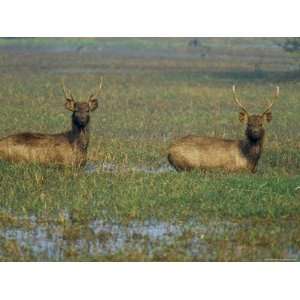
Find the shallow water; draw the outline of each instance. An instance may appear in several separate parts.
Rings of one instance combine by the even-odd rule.
[[[70,259],[68,251],[72,250],[78,257],[88,259],[107,256],[116,254],[126,258],[132,254],[140,253],[145,258],[151,260],[172,253],[175,260],[178,254],[188,260],[219,260],[218,252],[225,250],[218,244],[209,244],[209,239],[228,240],[245,227],[244,225],[225,221],[211,221],[203,224],[200,220],[191,220],[184,223],[149,220],[143,222],[133,221],[125,225],[117,222],[106,222],[102,220],[95,220],[85,224],[74,224],[66,213],[66,220],[64,224],[51,223],[39,224],[34,217],[26,220],[27,227],[5,228],[0,228],[0,240],[16,242],[21,249],[29,249],[34,260],[42,260],[61,261]],[[293,261],[300,260],[300,250],[294,245],[286,245],[282,260]],[[269,248],[263,247],[257,260],[271,261],[272,246]],[[230,247],[226,251],[233,251],[237,256],[242,248],[233,240]],[[0,255],[5,256],[1,248]]]
[[[129,167],[119,166],[115,164],[103,162],[88,162],[85,167],[84,169],[87,174],[89,174],[97,172],[114,173],[125,172],[137,172],[149,174],[157,174],[164,173],[173,172],[175,171],[171,166],[166,164],[159,167],[158,168],[141,166],[135,166]]]
[[[84,231],[90,230],[92,234],[92,238],[88,238],[83,234],[74,239],[65,237],[65,231],[66,227],[62,225],[39,225],[32,218],[29,228],[0,229],[0,237],[6,240],[13,240],[17,241],[19,246],[30,248],[34,256],[41,257],[48,260],[64,260],[64,251],[68,246],[72,246],[77,253],[90,256],[111,255],[120,252],[127,251],[145,251],[151,256],[155,247],[159,247],[173,244],[174,239],[183,235],[185,230],[191,225],[177,225],[164,222],[157,222],[153,221],[143,222],[132,222],[128,225],[124,225],[116,223],[108,223],[100,220],[96,220],[88,224]],[[191,247],[185,250],[191,255],[196,252],[198,256],[200,251],[206,252],[206,246],[204,242],[201,238],[207,230],[206,226],[200,225],[193,229],[201,233],[200,238],[191,240]]]
[[[62,260],[66,259],[65,250],[72,248],[79,256],[92,257],[112,255],[119,253],[143,253],[149,257],[156,253],[163,255],[165,247],[174,247],[178,238],[185,242],[182,250],[184,255],[191,258],[204,258],[208,256],[208,248],[204,238],[206,234],[217,234],[230,227],[233,231],[236,225],[231,223],[218,223],[202,224],[198,222],[192,221],[182,224],[171,223],[152,220],[143,222],[133,221],[126,225],[115,222],[105,222],[101,220],[95,220],[83,226],[77,224],[73,225],[68,221],[70,223],[64,225],[54,224],[38,224],[34,217],[26,221],[29,226],[20,228],[0,228],[0,239],[7,241],[12,240],[17,242],[20,247],[30,249],[31,253],[39,260]],[[79,234],[74,236],[67,234],[67,230],[71,230],[75,228],[79,229]]]

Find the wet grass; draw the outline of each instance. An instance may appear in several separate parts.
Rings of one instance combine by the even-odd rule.
[[[76,211],[84,218],[93,219],[116,219],[120,221],[130,218],[136,218],[140,220],[146,220],[153,217],[164,220],[171,220],[178,217],[184,221],[197,215],[202,218],[210,218],[214,217],[227,218],[261,217],[265,218],[294,217],[298,215],[300,207],[298,196],[299,176],[275,175],[260,174],[254,176],[250,174],[229,174],[218,172],[204,174],[197,172],[179,174],[175,172],[158,174],[148,174],[127,171],[123,173],[113,174],[99,172],[91,174],[80,172],[74,174],[73,170],[45,169],[37,166],[25,167],[15,167],[1,164],[1,176],[3,187],[0,193],[2,210],[18,214],[35,215],[40,217],[47,216],[51,217],[56,216],[65,211],[71,212]],[[20,178],[16,183],[15,178]]]
[[[70,125],[70,115],[63,107],[63,98],[60,83],[63,77],[76,96],[84,100],[94,88],[100,76],[104,74],[104,87],[99,108],[92,116],[89,159],[92,164],[103,162],[116,166],[118,171],[106,172],[98,168],[93,172],[35,165],[13,165],[0,160],[0,232],[21,229],[29,232],[42,225],[50,236],[54,225],[60,226],[62,248],[58,257],[36,251],[34,242],[21,243],[17,234],[8,235],[0,234],[0,260],[231,260],[299,259],[300,174],[300,138],[298,116],[300,109],[298,98],[299,84],[292,80],[283,80],[282,76],[289,68],[289,58],[279,51],[261,65],[264,76],[254,70],[255,61],[243,60],[233,52],[231,61],[214,57],[205,59],[185,58],[121,58],[97,54],[55,53],[11,54],[3,50],[0,54],[1,58],[0,96],[1,106],[0,136],[22,131],[59,132],[68,129]],[[281,97],[274,105],[272,123],[268,125],[266,143],[257,174],[241,173],[228,173],[220,171],[183,173],[169,172],[157,173],[143,172],[142,168],[159,168],[166,165],[166,149],[172,139],[190,133],[233,138],[243,136],[243,129],[238,120],[238,110],[233,104],[230,88],[232,83],[236,84],[241,99],[251,112],[259,112],[264,108],[272,93],[275,83],[281,86]],[[150,220],[183,226],[191,221],[209,226],[211,222],[233,222],[237,227],[229,227],[221,232],[209,231],[203,235],[185,227],[180,236],[173,237],[170,243],[134,234],[119,252],[94,253],[89,250],[97,241],[103,244],[113,241],[112,232],[92,232],[90,225],[95,220],[127,227],[133,222],[145,223]],[[204,243],[205,248],[193,244],[195,239]],[[262,53],[260,49],[256,60],[261,61]],[[32,224],[29,220],[33,217],[37,220]],[[139,240],[139,248],[132,247]],[[78,240],[90,241],[79,244]]]

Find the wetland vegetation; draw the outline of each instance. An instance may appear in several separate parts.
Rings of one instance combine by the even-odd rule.
[[[214,39],[204,38],[195,46],[188,38],[130,39],[0,39],[0,98],[1,108],[0,137],[24,131],[51,133],[61,132],[69,128],[70,116],[63,108],[64,100],[61,84],[63,78],[76,97],[84,102],[102,75],[104,79],[98,110],[93,114],[87,167],[79,171],[68,168],[16,164],[0,161],[0,260],[5,261],[91,261],[233,261],[300,260],[300,188],[299,73],[296,58],[288,55],[270,39]],[[267,126],[264,150],[255,175],[247,172],[228,173],[223,171],[176,173],[168,164],[166,156],[167,148],[172,140],[188,134],[195,134],[229,138],[242,138],[245,130],[239,121],[239,112],[232,98],[231,84],[239,86],[239,95],[251,113],[260,112],[268,102],[276,84],[280,86],[280,96],[272,108],[273,120]]]

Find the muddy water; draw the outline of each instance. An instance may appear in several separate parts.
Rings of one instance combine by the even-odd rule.
[[[74,223],[69,219],[63,224],[51,223],[39,224],[34,217],[26,220],[27,227],[9,228],[0,228],[0,241],[15,241],[21,249],[29,249],[34,260],[55,261],[61,261],[70,259],[70,249],[77,258],[90,260],[108,256],[118,255],[125,260],[132,254],[141,254],[142,259],[155,260],[159,257],[164,260],[164,255],[172,253],[171,260],[222,260],[219,255],[223,251],[233,251],[229,259],[238,260],[242,258],[239,253],[243,247],[233,240],[229,249],[224,250],[223,244],[212,244],[208,241],[213,239],[221,241],[228,240],[243,228],[242,224],[229,222],[211,221],[207,223],[202,223],[198,220],[191,220],[185,223],[165,222],[154,220],[150,220],[142,222],[133,221],[125,225],[117,222],[106,222],[102,220],[95,220],[83,225]],[[283,257],[279,260],[295,261],[300,260],[300,249],[294,245],[287,244],[283,251]],[[271,255],[273,246],[264,247],[257,252],[256,260],[273,261]],[[5,256],[0,247],[0,256]]]
[[[182,247],[183,255],[192,258],[202,258],[204,259],[208,257],[208,248],[204,239],[206,234],[217,233],[221,233],[227,228],[235,229],[236,225],[229,223],[213,223],[206,225],[194,221],[182,224],[163,222],[153,220],[142,222],[135,221],[126,225],[112,222],[110,223],[99,220],[95,220],[85,225],[77,236],[65,233],[74,227],[70,224],[66,225],[49,224],[45,225],[37,223],[34,217],[28,221],[30,226],[23,228],[0,229],[0,239],[16,241],[20,247],[30,249],[31,253],[39,260],[62,260],[66,259],[64,250],[72,248],[79,256],[92,257],[111,255],[119,253],[142,253],[149,258],[156,253],[163,256],[165,247],[172,247],[176,250],[175,245]],[[175,243],[179,241],[184,241],[183,246]]]
[[[172,172],[176,171],[171,167],[172,166],[166,164],[159,167],[158,168],[141,166],[134,166],[130,167],[130,166],[126,167],[117,165],[112,163],[100,162],[88,162],[85,167],[85,171],[88,175],[89,174],[97,172],[116,173],[121,172],[136,172],[150,174],[156,174]]]

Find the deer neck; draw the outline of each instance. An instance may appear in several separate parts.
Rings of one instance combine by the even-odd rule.
[[[80,150],[85,151],[86,151],[89,143],[89,127],[88,125],[84,126],[80,126],[75,123],[76,122],[72,122],[72,128],[70,132],[69,133],[69,138],[71,143],[79,147]]]
[[[263,149],[264,139],[264,133],[261,138],[254,140],[246,136],[246,139],[241,142],[241,150],[243,154],[247,159],[249,161],[249,165],[253,172],[257,171],[256,170],[256,166],[261,155]]]

